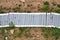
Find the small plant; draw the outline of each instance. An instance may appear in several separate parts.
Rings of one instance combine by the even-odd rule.
[[[41,11],[41,8],[38,8],[38,11]]]
[[[60,4],[56,4],[58,5],[56,6],[60,8]]]
[[[27,28],[25,27],[21,27],[19,28],[20,32],[18,35],[21,37],[23,33],[23,31],[24,33]]]
[[[2,13],[7,13],[5,11],[1,10],[0,11],[0,15]]]
[[[25,32],[24,36],[25,35],[27,37],[32,37],[32,36],[29,32]]]
[[[15,26],[12,21],[11,23],[10,21],[9,26],[10,28],[14,28]]]
[[[12,11],[17,12],[21,12],[21,8],[18,6],[12,9],[14,10]]]
[[[53,2],[53,4],[52,2],[53,6],[56,6],[56,3]]]
[[[49,6],[44,6],[42,9],[42,11],[47,12],[49,11]]]
[[[45,5],[49,5],[49,2],[45,1],[44,4]]]
[[[55,40],[59,40],[58,39],[60,36],[60,29],[55,27],[56,28],[51,27],[53,28],[42,28],[42,31],[45,38],[51,37],[52,36],[53,37],[54,35],[55,39]]]
[[[27,5],[29,7],[32,5]]]
[[[60,34],[60,29],[58,28],[54,28],[53,31],[53,36],[55,36],[55,40],[57,40],[59,38]]]
[[[31,11],[26,11],[27,13],[31,13]]]
[[[19,5],[19,7],[23,5],[19,4],[18,7]]]
[[[60,9],[58,9],[54,11],[57,13],[60,13]]]

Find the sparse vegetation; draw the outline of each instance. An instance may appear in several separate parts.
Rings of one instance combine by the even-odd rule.
[[[0,5],[0,13],[7,13],[7,12],[21,12],[22,13],[22,12],[27,12],[28,13],[34,12],[35,13],[35,12],[51,12],[51,10],[50,9],[52,9],[52,6],[54,6],[53,8],[57,7],[56,8],[60,8],[60,4],[58,4],[58,2],[52,0],[51,1],[53,1],[53,2],[50,2],[49,0],[48,1],[42,1],[39,3],[39,0],[37,0],[37,2],[32,0],[32,1],[26,1],[26,2],[22,2],[22,1],[17,2],[15,4],[13,3],[12,5],[9,6],[8,4],[7,7],[2,6],[4,4]],[[59,10],[58,9],[53,9],[54,12],[56,12],[56,11],[59,12]],[[41,4],[41,2],[44,2]],[[48,9],[47,11],[46,9]],[[7,3],[7,2],[4,2]],[[47,7],[47,6],[49,6]],[[43,8],[41,9],[41,8]],[[55,10],[57,10],[55,11]],[[11,4],[11,3],[10,3]],[[36,3],[36,4],[35,4]],[[10,9],[9,8],[10,8]],[[43,9],[43,10],[42,10]],[[46,11],[45,10],[46,10]]]
[[[60,36],[60,29],[58,28],[54,28],[53,31],[53,36],[55,36],[55,40],[59,40],[58,39]]]
[[[42,28],[42,31],[45,38],[51,37],[49,36],[55,37],[55,40],[59,40],[58,39],[60,36],[60,29],[55,27],[56,28]]]
[[[56,6],[56,3],[53,2],[53,4],[52,2],[53,6]]]
[[[60,13],[60,9],[58,9],[54,11],[57,13]]]
[[[49,12],[49,6],[44,6],[42,9],[42,11],[47,12]]]
[[[56,6],[60,8],[60,4],[56,4],[58,5]]]
[[[44,4],[44,8],[43,6],[42,11],[47,12],[49,11],[49,2],[45,1]]]
[[[20,7],[16,7],[12,9],[14,10],[12,11],[17,12],[21,12],[21,11]]]
[[[15,28],[15,26],[12,21],[11,23],[10,21],[9,26],[11,29],[14,28]]]
[[[48,39],[51,40],[52,39],[52,40],[54,39],[54,40],[58,40],[60,38],[60,28],[57,28],[55,27],[54,29],[53,27],[42,27],[42,28],[37,28],[35,29],[35,28],[20,27],[20,28],[17,28],[17,31],[15,30],[16,34],[14,33],[13,35],[12,34],[10,34],[9,30],[7,30],[8,33],[6,34],[9,35],[9,34],[12,35],[12,37],[15,37],[15,39],[14,40],[17,38],[19,38],[19,40],[22,38],[26,37],[26,39],[28,40],[28,38],[29,38],[33,40],[32,38],[35,37],[34,39],[37,39],[37,37],[40,39],[42,36],[43,40],[48,40]],[[2,30],[0,29],[0,34],[1,34],[1,31],[3,31],[4,34],[4,30]],[[9,28],[3,28],[3,29],[9,29]],[[14,36],[14,35],[18,35],[18,36]],[[17,33],[18,30],[20,31]],[[41,34],[39,34],[40,32]],[[40,37],[38,35],[40,35]],[[9,36],[11,38],[11,36]],[[41,29],[39,30],[39,29]],[[33,33],[31,34],[31,33]],[[38,33],[38,35],[37,34]],[[16,29],[16,28],[15,29]],[[54,37],[54,38],[53,37]]]
[[[50,2],[46,1],[45,0],[44,5],[49,5],[49,3]]]
[[[27,13],[31,13],[31,11],[26,11]]]
[[[6,13],[6,11],[0,10],[0,14],[5,13]]]
[[[25,27],[21,27],[19,28],[20,32],[18,35],[21,37],[24,32],[24,30],[25,32],[27,28]]]
[[[27,7],[28,7],[32,6],[28,4]]]

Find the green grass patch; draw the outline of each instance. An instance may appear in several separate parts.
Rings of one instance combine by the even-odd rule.
[[[20,30],[19,35],[21,37],[23,33],[24,33],[27,28],[28,27],[20,27],[19,30]]]
[[[60,29],[55,27],[56,28],[51,27],[53,28],[41,28],[44,36],[46,38],[54,36],[55,38],[55,40],[59,40],[58,39],[60,36]]]

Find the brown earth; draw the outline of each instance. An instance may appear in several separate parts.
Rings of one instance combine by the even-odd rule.
[[[21,28],[14,28],[15,31],[14,31],[14,34],[11,34],[10,30],[12,30],[12,29],[9,29],[7,30],[9,32],[7,33],[8,40],[56,40],[55,36],[52,35],[52,30],[53,30],[53,28],[38,28],[38,27],[37,28],[22,28],[22,29]],[[60,40],[60,36],[58,37],[58,40]],[[21,33],[23,33],[21,34]],[[20,30],[21,29],[21,30]],[[59,31],[59,30],[58,30]],[[22,32],[21,32],[22,31]]]
[[[27,27],[24,28],[24,27],[20,27],[20,28],[2,28],[2,29],[0,29],[0,40],[5,40],[6,37],[7,37],[7,40],[60,40],[60,28],[44,28],[44,27],[42,28],[40,27],[39,29],[38,27],[34,28],[32,26],[31,28],[27,28]],[[13,34],[11,33],[11,30],[12,30]],[[13,30],[15,30],[13,31]],[[3,31],[4,30],[4,31]],[[5,30],[6,30],[6,31]],[[5,31],[5,32],[4,32]],[[56,33],[56,34],[55,33]],[[54,34],[55,34],[55,35]],[[57,39],[56,39],[57,38]]]
[[[33,12],[38,12],[38,8],[41,8],[45,5],[43,5],[45,1],[48,1],[50,5],[51,8],[53,2],[57,4],[60,4],[60,0],[22,0],[24,1],[20,0],[0,0],[0,10],[7,11],[8,12],[12,12],[17,11],[24,12],[28,11],[28,12],[32,11]],[[20,7],[18,9],[15,7]],[[56,9],[58,8],[56,7],[55,7]],[[14,10],[14,8],[15,8],[15,9]]]
[[[0,27],[0,40],[4,40],[4,35],[2,29]]]
[[[2,5],[4,7],[8,7],[6,8],[11,7],[15,7],[16,5],[17,3],[17,5],[22,4],[23,4],[23,1],[19,0],[0,0],[0,7]],[[36,4],[38,4],[42,5],[44,1],[48,1],[50,3],[55,2],[59,4],[60,4],[60,0],[25,0],[24,4],[25,2],[26,6],[28,4],[32,4],[36,6],[38,5]]]

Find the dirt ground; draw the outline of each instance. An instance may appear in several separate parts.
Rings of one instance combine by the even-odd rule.
[[[27,11],[28,12],[32,11],[32,12],[38,12],[38,9],[43,7],[44,5],[43,5],[45,1],[48,1],[51,7],[53,2],[57,4],[60,4],[60,0],[0,0],[0,10],[6,11],[6,12],[16,12],[16,11],[25,12]],[[16,7],[19,7],[19,8],[16,8]],[[56,7],[55,7],[56,8]],[[14,9],[15,8],[15,9]]]
[[[7,28],[0,28],[0,40],[60,40],[60,28],[54,28],[50,27],[52,28],[48,27],[50,28],[44,27],[35,27],[37,28],[33,27],[23,27],[15,28],[17,27],[13,28],[9,28],[5,27]]]
[[[0,40],[4,40],[4,35],[2,29],[0,27]]]
[[[36,6],[38,5],[36,4],[41,4],[41,6],[44,1],[48,1],[50,3],[55,2],[59,4],[60,4],[60,0],[23,0],[23,1],[19,0],[0,0],[0,7],[2,5],[4,7],[8,7],[6,8],[11,7],[12,7],[16,6],[16,3],[18,5],[23,3],[24,2],[25,2],[26,5],[31,3]]]
[[[4,34],[7,37],[7,40],[60,40],[60,29],[59,28],[56,29],[55,28],[38,28],[37,26],[36,28],[31,27],[31,28],[27,28],[27,27],[24,28],[24,27],[20,27],[20,28],[4,28],[5,30],[7,30],[7,33]],[[11,30],[15,30],[13,31],[13,34],[11,33]],[[57,33],[56,32],[57,32]],[[55,33],[56,33],[56,34]],[[55,34],[55,35],[54,35]],[[57,38],[57,39],[56,39]],[[2,40],[2,39],[1,40]]]

